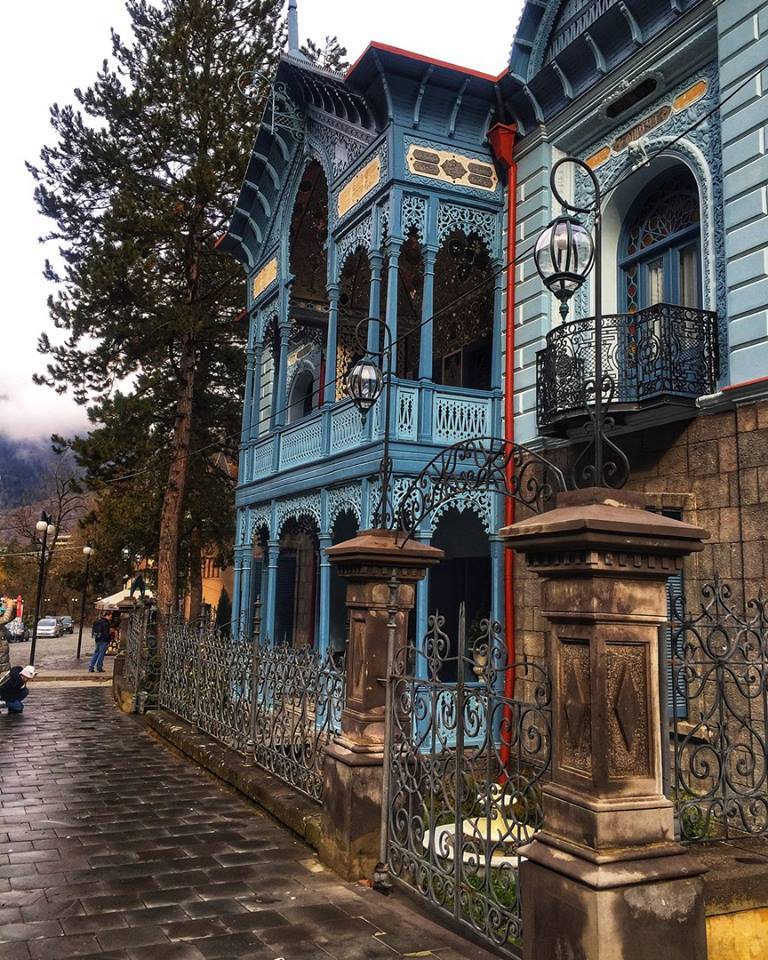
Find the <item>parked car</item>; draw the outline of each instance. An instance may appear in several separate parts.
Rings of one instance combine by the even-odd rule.
[[[29,628],[25,626],[23,622],[20,618],[16,618],[5,625],[5,637],[9,643],[22,642],[28,640],[30,636],[30,632]]]
[[[58,618],[60,622],[62,629],[64,633],[74,633],[74,622],[72,617],[66,615]]]
[[[46,617],[38,620],[37,631],[38,638],[45,637],[53,638],[61,636],[61,627],[58,621],[55,617]]]

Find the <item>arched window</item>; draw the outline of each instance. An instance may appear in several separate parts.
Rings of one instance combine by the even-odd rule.
[[[678,166],[664,176],[663,180],[653,182],[629,212],[624,231],[620,264],[620,294],[625,312],[632,314],[657,303],[668,303],[694,308],[701,308],[700,249],[700,211],[698,188],[688,168]]]
[[[491,384],[494,291],[492,262],[484,242],[475,234],[466,235],[456,230],[448,237],[439,250],[435,261],[433,378],[436,383],[476,389],[489,389]]]
[[[313,371],[308,367],[299,371],[296,375],[291,386],[288,415],[288,422],[292,423],[311,413],[315,405],[314,376]]]

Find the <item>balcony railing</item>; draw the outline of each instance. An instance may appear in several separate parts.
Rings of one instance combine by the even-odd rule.
[[[384,402],[382,397],[363,425],[359,412],[349,401],[343,401],[251,442],[245,452],[243,482],[259,480],[279,472],[351,451],[381,439],[383,435]],[[392,411],[392,439],[401,442],[432,442],[442,446],[471,437],[492,435],[494,428],[494,396],[492,392],[398,381],[393,384]]]
[[[716,313],[667,304],[658,304],[633,314],[608,315],[603,317],[601,350],[603,373],[613,378],[615,385],[612,400],[618,412],[629,412],[660,403],[692,406],[699,397],[716,391],[718,376],[718,339]],[[547,334],[547,346],[537,353],[537,417],[539,428],[550,434],[587,415],[587,385],[595,373],[594,318],[585,318],[558,326]]]

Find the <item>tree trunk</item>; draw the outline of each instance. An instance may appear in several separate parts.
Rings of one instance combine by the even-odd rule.
[[[202,551],[199,531],[196,526],[192,532],[189,542],[189,621],[198,620],[201,614],[203,595],[202,572]]]
[[[161,625],[164,616],[176,613],[178,604],[178,569],[179,535],[188,470],[192,428],[192,415],[195,369],[195,345],[191,333],[184,336],[180,361],[181,385],[177,403],[168,479],[162,503],[158,551],[157,602]],[[162,637],[162,626],[158,638]]]

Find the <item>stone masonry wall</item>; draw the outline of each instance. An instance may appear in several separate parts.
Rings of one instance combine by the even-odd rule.
[[[659,510],[665,508],[680,510],[685,520],[708,529],[710,539],[702,552],[685,560],[684,581],[689,604],[696,603],[701,587],[717,574],[732,585],[736,605],[757,595],[761,587],[768,587],[768,399],[722,412],[702,415],[690,421],[651,428],[618,439],[631,460],[632,473],[626,488],[647,494],[647,507]],[[541,588],[539,579],[528,572],[524,558],[515,558],[517,656],[545,657],[545,626],[541,611]]]

